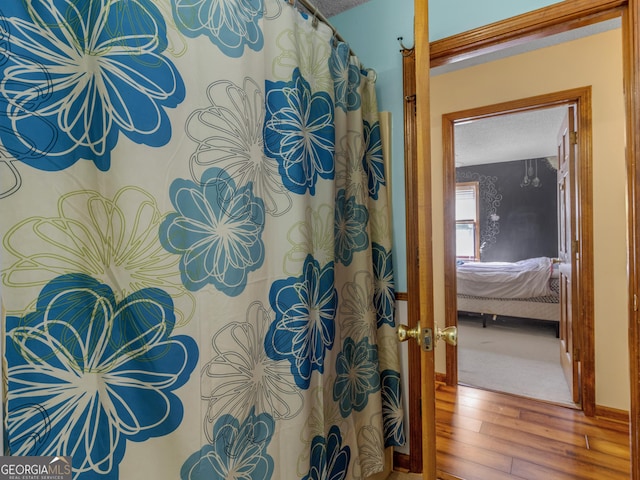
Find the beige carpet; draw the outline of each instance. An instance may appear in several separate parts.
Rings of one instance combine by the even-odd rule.
[[[572,404],[569,390],[560,363],[560,347],[553,325],[510,318],[488,321],[487,328],[483,328],[480,318],[468,318],[460,316],[458,324],[458,373],[459,383],[563,404]]]

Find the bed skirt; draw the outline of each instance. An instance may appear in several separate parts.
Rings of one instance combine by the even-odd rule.
[[[483,297],[479,297],[467,295],[457,295],[457,311],[484,314],[536,319],[559,322],[560,318],[559,287],[559,282],[557,278],[551,278],[549,284],[551,295],[522,299],[507,299]]]
[[[534,299],[498,299],[458,295],[457,300],[457,307],[458,311],[470,312],[491,315],[496,315],[546,320],[559,322],[560,316],[560,305],[556,299],[556,303],[552,303],[536,300],[547,298],[545,297],[538,297]]]

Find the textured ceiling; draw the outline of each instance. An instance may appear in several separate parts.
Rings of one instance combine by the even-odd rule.
[[[455,127],[455,142],[456,164],[460,166],[487,163],[494,163],[506,161],[548,157],[555,157],[557,153],[557,135],[567,107],[554,108],[488,118]],[[621,27],[620,17],[610,20],[532,41],[527,43],[445,67],[431,69],[431,75],[439,75],[451,71],[553,45]]]
[[[456,166],[461,166],[548,157],[557,157],[557,137],[568,107],[556,107],[532,111],[496,116],[456,125],[454,129]]]
[[[327,18],[338,14],[369,1],[370,0],[309,0],[318,10],[321,13]]]

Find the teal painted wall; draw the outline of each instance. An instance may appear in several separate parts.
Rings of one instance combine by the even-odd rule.
[[[397,276],[396,291],[407,292],[406,273],[406,235],[404,185],[404,152],[402,74],[402,61],[398,37],[403,37],[403,45],[413,47],[413,34],[414,0],[372,0],[362,5],[351,9],[330,18],[330,22],[349,44],[364,66],[375,69],[377,73],[376,89],[379,111],[391,111],[392,121],[392,217],[394,237],[394,259]],[[429,0],[429,21],[430,37],[432,41],[555,3],[551,0]]]
[[[552,0],[466,0],[429,0],[429,36],[431,41],[436,40],[527,12],[559,2]],[[356,7],[355,10],[363,7]]]
[[[392,219],[394,250],[394,266],[396,273],[396,289],[400,292],[407,292],[406,273],[405,195],[404,180],[404,133],[401,47],[396,38],[402,36],[407,46],[413,46],[413,16],[414,0],[372,0],[362,6],[351,9],[330,19],[331,23],[348,43],[363,65],[375,69],[377,74],[376,89],[379,111],[391,111],[392,129],[391,149],[392,153],[391,165]]]

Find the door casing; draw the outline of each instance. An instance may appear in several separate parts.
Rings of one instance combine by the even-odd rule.
[[[416,284],[411,281],[412,274],[408,271],[408,291],[416,293],[409,296],[409,321],[433,327],[433,259],[430,240],[432,233],[430,203],[425,192],[431,192],[429,71],[430,67],[453,62],[534,38],[538,38],[622,15],[623,23],[624,87],[625,91],[627,180],[629,239],[628,255],[629,315],[629,336],[631,399],[630,416],[631,480],[640,480],[640,316],[638,312],[640,245],[640,223],[637,218],[640,186],[640,0],[576,0],[554,4],[532,12],[499,22],[430,44],[428,33],[428,8],[426,0],[414,0],[414,22],[417,71],[422,72],[416,79],[416,159],[411,167],[416,175],[406,180],[414,192],[421,192],[407,197],[407,223],[416,223],[421,239],[407,239],[408,256],[417,260],[408,263],[408,270],[417,269]],[[420,359],[422,412],[413,412],[412,418],[421,418],[425,441],[421,450],[424,479],[436,478],[435,415],[435,376],[433,355],[422,354]]]
[[[511,113],[523,112],[563,105],[576,105],[578,118],[578,145],[579,169],[576,176],[579,200],[576,206],[576,225],[578,230],[576,252],[581,260],[580,271],[574,273],[580,280],[578,284],[579,309],[574,312],[574,317],[579,324],[581,348],[577,360],[581,363],[582,377],[580,397],[585,414],[591,416],[595,414],[595,361],[594,316],[593,221],[592,166],[591,87],[583,87],[450,113],[442,117],[444,177],[443,189],[445,210],[444,215],[444,225],[445,243],[444,247],[445,315],[445,326],[457,326],[455,246],[455,171],[454,128],[456,123]],[[446,356],[446,375],[445,380],[448,385],[456,385],[458,381],[457,348],[447,345]]]

